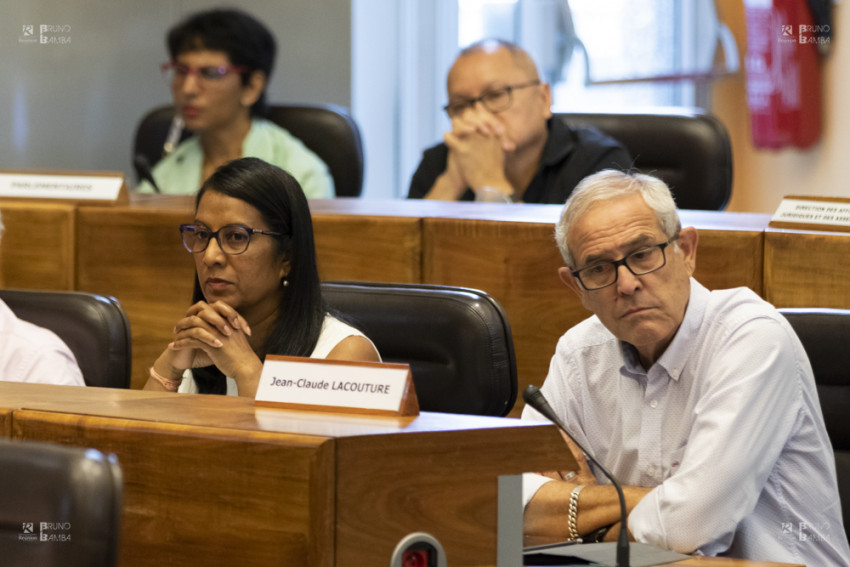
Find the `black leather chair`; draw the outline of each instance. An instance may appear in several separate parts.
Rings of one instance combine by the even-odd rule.
[[[787,318],[804,346],[812,366],[825,423],[835,454],[839,493],[842,503],[842,509],[845,531],[850,532],[850,310],[818,308],[781,308],[780,312]]]
[[[678,207],[684,209],[723,210],[731,197],[733,165],[730,140],[727,131],[721,122],[712,115],[684,111],[660,114],[556,114],[573,126],[592,126],[621,142],[632,155],[634,168],[638,171],[659,177],[671,187]]]
[[[0,440],[0,564],[5,566],[74,567],[112,567],[118,560],[123,483],[121,469],[114,455],[106,456],[93,449],[74,448],[46,443]]]
[[[336,197],[357,197],[361,195],[364,172],[364,159],[359,127],[345,109],[339,106],[327,104],[323,105],[270,105],[268,119],[282,127],[299,139],[325,162],[333,178]],[[151,168],[162,158],[162,150],[174,113],[173,105],[166,105],[151,110],[142,119],[137,127],[134,140],[133,157],[140,155],[144,156]],[[192,132],[184,131],[182,139],[188,138]],[[136,165],[137,178],[141,179],[141,173]]]
[[[53,331],[67,344],[75,356],[87,386],[129,388],[131,380],[131,338],[129,322],[123,309],[115,298],[85,292],[17,290],[0,290],[0,297],[19,318]]]
[[[409,363],[421,411],[504,416],[512,409],[517,395],[517,377],[515,357],[510,326],[502,307],[486,293],[467,288],[419,284],[394,284],[355,282],[327,282],[322,284],[325,301],[346,320],[361,329],[376,345],[384,361]]]

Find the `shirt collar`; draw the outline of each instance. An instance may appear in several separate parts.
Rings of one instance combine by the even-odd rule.
[[[559,164],[565,157],[574,151],[576,144],[570,129],[561,119],[553,118],[549,118],[547,122],[547,128],[548,134],[541,158],[541,166],[551,166]]]

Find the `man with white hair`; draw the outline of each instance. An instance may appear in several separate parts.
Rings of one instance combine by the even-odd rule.
[[[4,302],[0,299],[0,381],[6,381],[51,384],[85,386],[83,378],[73,354],[64,342],[51,331],[19,319]],[[2,238],[4,226],[0,217],[0,238]]]
[[[580,469],[568,474],[528,475],[525,485],[525,535],[556,539],[588,533],[610,525],[606,538],[614,539],[618,530],[627,528],[634,539],[678,552],[815,565],[850,565],[850,550],[842,523],[833,452],[824,425],[812,371],[804,349],[789,324],[776,309],[747,288],[710,291],[693,279],[699,235],[693,227],[682,228],[670,190],[662,181],[646,175],[604,171],[582,180],[566,203],[556,229],[556,240],[566,265],[558,270],[562,281],[594,315],[568,331],[558,342],[542,391],[577,440],[624,484],[629,526],[619,526],[620,512],[615,489],[593,472],[578,450],[572,447]],[[544,419],[528,405],[523,412],[523,419]]]

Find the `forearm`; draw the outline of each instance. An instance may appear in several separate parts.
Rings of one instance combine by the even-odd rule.
[[[448,172],[445,172],[436,178],[436,180],[428,192],[424,195],[424,199],[454,201],[460,199],[466,188],[460,183]]]
[[[524,517],[524,535],[554,540],[569,539],[569,505],[571,492],[576,486],[573,482],[554,481],[543,485],[525,508]],[[608,485],[588,485],[583,488],[579,495],[576,519],[577,530],[581,534],[587,534],[601,527],[618,523],[621,518],[619,501],[615,487]],[[623,488],[626,504],[628,514],[651,489],[638,487],[627,486]]]
[[[255,356],[249,358],[241,364],[238,370],[231,376],[237,383],[238,396],[249,397],[254,398],[258,389],[263,367],[262,361]]]
[[[143,387],[144,390],[167,391],[175,391],[176,389],[173,384],[179,385],[183,377],[183,370],[174,367],[171,362],[171,351],[167,348],[154,363],[150,369],[147,380]]]

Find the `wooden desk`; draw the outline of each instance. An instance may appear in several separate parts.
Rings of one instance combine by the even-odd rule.
[[[445,548],[450,566],[496,564],[497,476],[574,465],[554,426],[525,424],[509,419],[425,413],[416,418],[376,418],[253,408],[250,399],[7,383],[0,383],[0,401],[13,411],[11,433],[14,438],[90,447],[117,454],[124,472],[125,488],[120,564],[124,567],[139,565],[309,565],[313,566],[388,565],[395,544],[410,532],[425,531],[435,536]]]
[[[75,250],[75,206],[69,204],[1,200],[0,205],[5,230],[0,245],[0,284],[7,288],[74,290]]]
[[[850,233],[789,230],[768,228],[765,232],[765,299],[778,307],[817,307],[850,308],[850,264],[847,260],[850,255]]]

